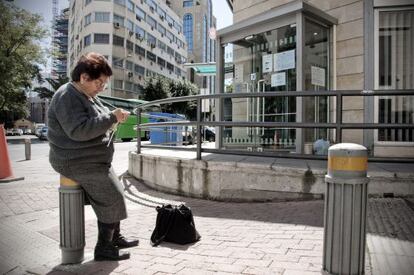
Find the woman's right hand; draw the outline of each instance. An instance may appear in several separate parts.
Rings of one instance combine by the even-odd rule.
[[[116,109],[111,112],[116,116],[117,120],[117,122],[121,123],[126,121],[126,120],[129,115],[131,113],[120,108],[116,108]]]

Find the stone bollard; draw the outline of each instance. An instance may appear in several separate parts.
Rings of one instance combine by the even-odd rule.
[[[61,175],[60,181],[59,196],[60,218],[60,247],[62,251],[62,264],[73,264],[82,262],[84,258],[85,236],[84,213],[84,192],[80,185],[74,181]]]
[[[29,138],[25,138],[24,142],[25,144],[25,156],[26,160],[30,160],[31,158],[31,139]]]
[[[369,179],[367,176],[367,151],[365,147],[357,144],[345,143],[341,143],[330,147],[328,151],[328,173],[325,177],[326,186],[325,197],[324,232],[323,257],[323,272],[326,274],[364,274],[365,262],[366,227],[367,200]]]

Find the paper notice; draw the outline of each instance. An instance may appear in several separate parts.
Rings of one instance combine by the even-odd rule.
[[[281,71],[295,68],[295,50],[289,50],[291,51],[286,51],[279,53],[274,54],[274,71]]]
[[[271,75],[271,86],[273,87],[282,86],[286,85],[286,73],[284,72],[280,72],[282,73],[276,73]]]
[[[311,84],[314,85],[325,87],[325,82],[326,84],[325,77],[325,69],[323,68],[318,67],[314,66],[311,66]]]

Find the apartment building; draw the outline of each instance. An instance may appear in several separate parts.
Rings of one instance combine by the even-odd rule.
[[[214,37],[216,26],[216,19],[213,15],[213,8],[211,0],[178,0],[176,1],[165,1],[170,3],[171,8],[179,15],[183,22],[183,31],[185,35],[187,44],[188,62],[193,63],[215,63],[216,50],[215,37]],[[188,69],[187,78],[201,89],[203,89],[210,94],[215,92],[215,76],[196,75],[193,69]]]
[[[124,98],[136,98],[140,96],[146,77],[161,75],[168,78],[177,80],[186,79],[186,71],[183,65],[187,59],[187,52],[182,20],[168,7],[167,3],[154,0],[70,0],[69,31],[69,56],[68,75],[73,68],[80,55],[91,51],[98,52],[106,56],[112,65],[114,73],[106,91],[102,92],[106,95]]]
[[[53,26],[53,37],[52,42],[54,51],[54,55],[52,61],[52,65],[51,76],[57,78],[62,76],[66,76],[67,72],[67,66],[68,44],[68,30],[69,12],[69,8],[67,8],[62,10],[60,15],[54,19]]]

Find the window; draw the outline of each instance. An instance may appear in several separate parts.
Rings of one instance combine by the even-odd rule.
[[[133,83],[128,81],[125,81],[125,90],[129,91],[133,91]]]
[[[91,23],[91,13],[89,13],[89,14],[85,16],[84,23],[84,25],[85,27]]]
[[[175,67],[175,72],[177,76],[181,76],[181,69],[177,67]]]
[[[171,71],[174,71],[174,67],[173,64],[172,64],[168,62],[167,63],[167,69]]]
[[[114,88],[117,89],[123,89],[123,82],[124,81],[115,79],[114,82]]]
[[[167,46],[167,53],[173,57],[174,57],[174,53],[175,53],[173,49],[171,47]]]
[[[157,27],[157,23],[156,20],[151,17],[152,16],[147,16],[147,20],[146,21],[152,28],[156,28]]]
[[[145,49],[137,45],[135,45],[135,54],[137,54],[141,56],[145,57],[145,53],[146,53]]]
[[[116,35],[113,35],[113,45],[124,47],[124,38]]]
[[[158,48],[159,48],[164,51],[166,51],[166,44],[162,42],[159,40],[158,41]]]
[[[84,47],[89,46],[91,43],[91,35],[90,34],[84,37]]]
[[[155,62],[156,60],[156,55],[148,51],[147,52],[147,58],[152,61]]]
[[[99,44],[109,44],[109,34],[99,33],[95,33],[94,36],[94,43]]]
[[[108,12],[95,12],[95,22],[102,23],[106,23],[110,22],[110,13]]]
[[[119,4],[117,5],[125,6],[125,0],[114,0],[114,3]]]
[[[114,23],[118,23],[120,26],[124,26],[124,17],[118,15],[114,13],[113,17],[113,21]]]
[[[166,61],[163,59],[159,57],[157,57],[157,64],[158,64],[163,67],[165,67]]]
[[[139,20],[145,20],[146,18],[146,13],[141,9],[137,7],[136,8],[136,19]]]
[[[158,32],[163,35],[167,34],[166,33],[166,29],[160,24],[158,24]]]
[[[193,5],[193,0],[188,0],[190,1],[183,1],[183,7],[192,7]]]
[[[179,25],[176,21],[174,24],[174,28],[176,29],[178,33],[181,33],[182,29],[181,25]]]
[[[135,73],[139,74],[144,76],[145,74],[145,68],[137,64],[135,64],[134,69]]]
[[[131,0],[128,0],[127,5],[128,10],[132,11],[133,13],[134,11],[135,5],[134,4]]]
[[[130,31],[133,32],[134,30],[134,24],[131,20],[127,20],[126,28]]]
[[[169,31],[167,31],[166,35],[168,39],[172,42],[174,39],[174,35]]]
[[[186,38],[187,44],[187,51],[191,53],[193,49],[193,18],[191,14],[185,14],[183,18],[183,26],[184,34]]]
[[[113,56],[113,65],[114,67],[123,68],[124,59],[117,57]]]
[[[167,19],[168,24],[170,27],[171,29],[173,27],[174,23],[174,21],[172,17],[167,14],[166,17],[166,21]]]
[[[206,62],[207,60],[207,18],[205,15],[203,18],[202,41],[202,62]]]
[[[133,71],[134,63],[130,61],[126,61],[126,69],[130,71]]]
[[[414,9],[387,10],[376,10],[375,16],[379,19],[376,28],[376,50],[377,54],[375,68],[377,69],[376,74],[376,89],[384,89],[399,90],[414,89],[414,55],[413,48],[414,30],[413,26],[414,18]],[[400,124],[414,124],[414,96],[379,96],[376,105],[378,110],[376,119],[379,123]],[[414,130],[408,129],[379,129],[377,132],[377,140],[383,142],[414,142]]]
[[[150,47],[155,47],[156,45],[156,40],[157,42],[156,38],[148,33],[147,34],[147,41],[148,45],[152,46]]]
[[[86,6],[91,3],[92,0],[85,0],[85,6]]]
[[[138,39],[144,39],[145,37],[145,31],[137,25],[135,25],[135,31],[137,40]]]
[[[131,41],[127,40],[126,41],[126,46],[128,50],[133,51],[134,49],[134,45]]]
[[[143,86],[139,84],[134,84],[134,92],[139,93],[137,94],[142,94],[143,92]]]
[[[157,11],[157,3],[156,5],[155,1],[151,0],[147,0],[147,4],[148,4],[152,12],[153,11]]]
[[[158,7],[158,10],[157,11],[159,15],[160,19],[162,19],[163,20],[166,16],[166,12],[162,9]]]

